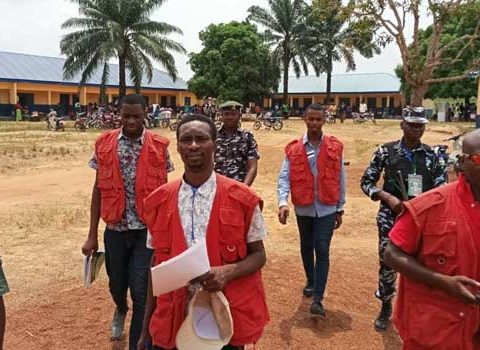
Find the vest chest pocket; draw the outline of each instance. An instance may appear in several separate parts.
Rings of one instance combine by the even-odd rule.
[[[99,189],[103,189],[107,190],[112,188],[113,187],[113,183],[112,179],[113,175],[113,171],[111,168],[105,167],[99,167],[97,171],[98,173],[98,179],[97,186]]]
[[[295,182],[302,182],[307,179],[307,175],[310,170],[308,160],[306,161],[305,158],[301,155],[293,155],[289,161],[290,161],[290,180]],[[307,166],[304,165],[307,164]],[[307,162],[306,164],[305,161]]]
[[[153,191],[154,190],[161,185],[166,182],[166,179],[164,173],[160,167],[149,166],[147,169],[147,187],[148,189]]]
[[[431,225],[425,225],[423,236],[423,241],[421,253],[423,257],[424,264],[433,270],[446,275],[453,275],[459,273],[460,268],[458,264],[458,255],[456,223],[451,221],[441,221]]]
[[[246,231],[245,233],[244,213],[238,210],[227,208],[220,208],[220,222],[221,226],[220,228],[221,232],[219,242],[220,240],[220,252],[222,259],[225,263],[233,263],[244,258],[247,252],[245,237]]]
[[[223,262],[227,264],[236,262],[245,258],[247,254],[247,248],[245,240],[236,242],[226,241],[220,240],[220,252]]]
[[[172,240],[170,228],[171,217],[171,213],[167,213],[157,219],[150,231],[152,238],[152,247],[154,248],[155,260],[156,264],[158,264],[169,259],[171,257],[172,249]]]
[[[113,177],[113,169],[114,165],[111,161],[115,161],[115,157],[112,158],[113,146],[109,144],[100,146],[96,151],[95,155],[96,154],[98,178],[98,182],[97,187],[100,189],[112,189],[114,184],[112,179]]]
[[[116,155],[111,154],[114,152],[114,145],[108,144],[104,145],[99,146],[95,153],[97,160],[98,164],[103,166],[108,165],[108,164],[111,160],[112,157],[114,160]]]
[[[330,160],[326,162],[326,166],[323,170],[323,174],[327,179],[328,180],[332,182],[336,182],[339,178],[340,167],[339,160],[337,161],[332,161]]]

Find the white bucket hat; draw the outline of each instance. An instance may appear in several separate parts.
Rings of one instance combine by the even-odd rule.
[[[231,315],[228,301],[222,292],[210,293],[199,289],[195,294],[190,302],[188,309],[188,314],[177,334],[176,339],[176,345],[179,350],[221,350],[223,346],[228,344],[233,334],[233,320]]]

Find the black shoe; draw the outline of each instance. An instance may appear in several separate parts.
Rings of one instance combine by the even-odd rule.
[[[308,298],[311,298],[313,296],[314,288],[312,285],[308,284],[304,287],[303,291],[303,295]]]
[[[324,308],[320,299],[316,298],[314,298],[311,305],[310,311],[311,315],[316,316],[320,316],[325,317],[326,315]]]
[[[386,331],[392,312],[392,305],[391,301],[387,301],[382,303],[382,307],[380,312],[377,318],[374,323],[374,327],[376,331],[381,332]]]

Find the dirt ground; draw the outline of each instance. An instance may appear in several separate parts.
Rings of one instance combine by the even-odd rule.
[[[108,292],[106,274],[88,290],[82,287],[82,257],[80,249],[88,231],[89,203],[94,174],[86,165],[92,153],[94,139],[99,135],[95,132],[79,133],[69,129],[64,133],[43,131],[43,123],[0,123],[0,250],[11,291],[5,298],[7,307],[7,328],[5,349],[127,349],[124,342],[110,343],[109,338],[109,324],[113,308]],[[289,120],[282,131],[260,130],[255,132],[261,155],[258,175],[253,187],[265,200],[264,213],[268,228],[268,238],[266,242],[268,261],[264,274],[271,320],[257,349],[400,349],[400,341],[391,327],[384,335],[373,331],[373,321],[380,306],[374,297],[377,278],[377,234],[375,220],[378,203],[373,203],[360,191],[359,180],[377,144],[400,138],[399,121],[379,121],[377,125],[354,125],[348,120],[345,124],[327,125],[324,132],[338,136],[345,144],[345,159],[351,162],[347,172],[348,180],[346,212],[343,226],[335,232],[331,250],[331,269],[324,303],[327,311],[327,319],[315,320],[309,317],[309,301],[301,296],[305,280],[299,253],[298,230],[292,217],[285,227],[277,222],[276,179],[283,156],[283,147],[289,140],[299,137],[305,126],[300,120]],[[442,124],[430,123],[423,139],[426,143],[435,144],[465,128],[466,124]],[[170,150],[177,169],[171,178],[180,177],[183,167],[173,142]],[[163,129],[156,131],[174,141],[175,135],[171,132]],[[244,123],[244,128],[251,128],[251,123]]]

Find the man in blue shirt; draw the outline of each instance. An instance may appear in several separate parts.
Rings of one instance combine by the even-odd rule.
[[[307,280],[303,293],[306,297],[314,297],[310,311],[312,315],[326,316],[322,303],[329,270],[329,251],[334,229],[339,228],[342,222],[343,209],[345,202],[345,188],[346,180],[343,162],[343,144],[335,138],[323,134],[322,129],[325,119],[325,111],[323,107],[317,104],[312,104],[305,110],[304,119],[308,132],[299,140],[291,142],[286,148],[286,157],[283,162],[279,175],[277,188],[279,205],[278,215],[280,223],[285,224],[289,214],[288,197],[291,192],[300,235],[301,251],[302,260]]]

